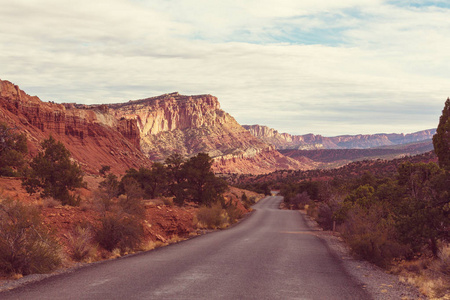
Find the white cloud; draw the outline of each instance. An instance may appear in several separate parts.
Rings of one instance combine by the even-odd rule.
[[[385,132],[411,132],[436,126],[445,99],[449,95],[450,61],[448,51],[450,44],[448,9],[433,7],[405,7],[389,5],[381,1],[286,1],[214,1],[208,0],[188,1],[176,0],[128,1],[123,0],[66,2],[53,0],[13,1],[0,0],[0,52],[1,78],[12,81],[31,94],[36,94],[46,101],[94,103],[123,101],[153,96],[174,91],[189,94],[209,93],[218,96],[223,108],[234,116],[241,123],[257,123],[271,126],[282,131],[294,133],[315,133],[328,135]]]

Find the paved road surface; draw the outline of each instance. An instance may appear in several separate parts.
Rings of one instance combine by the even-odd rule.
[[[209,234],[180,243],[149,252],[109,262],[92,265],[70,273],[56,276],[4,293],[0,293],[0,299],[370,299],[369,295],[351,278],[346,274],[339,259],[331,254],[320,239],[314,236],[312,231],[307,227],[301,214],[295,211],[286,211],[277,209],[283,197],[267,197],[254,206],[255,210],[250,217],[231,229]]]

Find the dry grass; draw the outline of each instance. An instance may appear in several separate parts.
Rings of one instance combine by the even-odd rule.
[[[44,198],[42,203],[43,207],[49,208],[53,208],[61,205],[61,202],[57,200],[52,197],[47,197],[49,198]]]
[[[154,241],[150,240],[150,241],[143,243],[142,244],[139,250],[144,251],[148,251],[161,247],[168,245],[169,244],[159,241]]]
[[[438,266],[441,272],[449,276],[450,276],[450,245],[446,244],[448,245],[446,245],[440,249],[439,256]]]
[[[74,233],[70,235],[69,234],[68,245],[71,252],[71,257],[76,261],[92,262],[96,260],[97,254],[97,247],[92,244],[93,240],[93,234],[90,228],[85,228],[77,226]]]
[[[404,282],[417,286],[420,292],[431,299],[435,299],[450,300],[450,276],[449,272],[450,258],[450,245],[442,245],[438,259],[424,258],[409,262],[403,262],[392,268],[392,272],[400,275],[400,279]]]
[[[222,207],[220,203],[216,203],[210,207],[204,206],[200,207],[193,221],[195,226],[200,229],[216,229],[220,228],[221,229],[226,228],[229,224],[229,218],[226,211]]]
[[[26,275],[34,273],[44,273],[52,271],[61,265],[62,261],[60,253],[60,248],[55,239],[42,224],[42,219],[36,207],[24,205],[20,202],[7,199],[0,201],[0,272],[8,275],[15,274],[19,274]]]
[[[165,197],[161,197],[161,199],[164,205],[171,207],[175,206],[174,205],[174,203],[173,198]]]

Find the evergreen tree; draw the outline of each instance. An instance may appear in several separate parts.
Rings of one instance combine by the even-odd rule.
[[[400,188],[404,188],[406,192],[394,205],[397,228],[400,234],[400,239],[411,246],[414,251],[419,251],[422,246],[429,245],[432,252],[436,257],[438,252],[438,240],[450,240],[450,235],[448,228],[450,221],[449,212],[447,208],[450,204],[449,198],[450,192],[450,188],[446,183],[446,176],[445,171],[441,169],[434,163],[424,163],[412,164],[408,162],[401,165],[398,170],[398,181]]]
[[[442,168],[450,171],[450,98],[448,98],[445,103],[436,133],[433,137],[433,143],[435,152],[438,157],[439,161],[439,166]]]
[[[18,134],[16,133],[4,123],[0,123],[0,176],[17,176],[20,169],[25,163],[24,156],[28,151],[26,142],[26,138],[24,134]]]
[[[211,168],[213,160],[207,153],[199,153],[198,155],[191,158],[182,166],[186,174],[187,188],[188,195],[193,201],[203,205],[210,205],[220,200],[227,187],[226,183],[223,179],[216,177]]]
[[[184,202],[186,195],[185,191],[186,179],[186,175],[184,171],[183,164],[185,163],[185,159],[178,153],[174,153],[168,157],[165,161],[166,171],[167,176],[168,192],[174,197],[174,201],[177,205],[181,206]]]
[[[41,191],[41,197],[52,197],[61,201],[63,205],[76,205],[80,202],[68,191],[72,191],[76,188],[83,187],[83,173],[79,165],[69,159],[71,154],[60,141],[57,141],[51,136],[42,142],[43,151],[34,157],[30,164],[31,169],[29,177],[23,180],[23,185],[30,194]]]

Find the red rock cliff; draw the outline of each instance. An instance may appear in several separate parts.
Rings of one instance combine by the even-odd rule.
[[[51,134],[63,142],[73,155],[88,172],[96,173],[102,165],[111,165],[113,172],[122,173],[130,167],[137,167],[148,164],[153,160],[162,160],[176,151],[187,158],[200,152],[205,152],[215,159],[214,167],[217,172],[231,172],[260,174],[280,169],[294,169],[305,168],[306,164],[286,157],[239,125],[234,118],[222,110],[216,97],[209,95],[185,96],[173,93],[156,97],[116,104],[101,105],[59,104],[42,102],[39,98],[30,96],[8,81],[0,81],[0,116],[3,121],[26,132],[32,152],[37,152],[40,141]]]
[[[173,93],[160,96],[118,104],[107,105],[117,118],[123,118],[136,121],[140,130],[140,145],[143,152],[153,160],[162,160],[172,153],[177,152],[187,157],[203,152],[207,153],[216,160],[214,167],[219,172],[256,173],[265,173],[282,168],[295,169],[306,167],[297,161],[285,157],[279,153],[271,146],[256,138],[235,121],[232,116],[220,109],[220,105],[217,98],[210,95],[184,96],[177,93]]]
[[[96,173],[102,165],[110,165],[115,172],[123,172],[130,167],[137,167],[144,164],[149,164],[148,160],[141,152],[139,148],[139,130],[135,120],[118,120],[107,111],[107,107],[91,109],[81,109],[69,104],[63,105],[59,104],[42,102],[38,97],[28,95],[10,82],[0,80],[0,120],[26,133],[28,138],[31,152],[35,154],[39,147],[40,141],[51,134],[57,139],[62,141],[72,154],[75,159],[83,166],[86,171]]]

